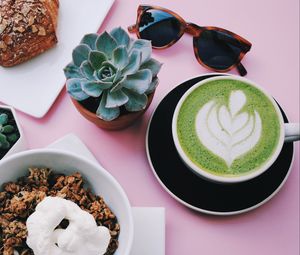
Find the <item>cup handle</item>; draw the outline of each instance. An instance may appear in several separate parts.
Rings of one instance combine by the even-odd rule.
[[[300,124],[298,123],[286,123],[284,124],[285,136],[285,142],[291,142],[300,140]]]

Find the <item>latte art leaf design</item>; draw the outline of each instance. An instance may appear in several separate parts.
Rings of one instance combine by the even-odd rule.
[[[201,108],[196,117],[196,132],[202,144],[210,151],[224,160],[229,168],[235,159],[250,151],[258,142],[260,138],[262,129],[262,122],[259,114],[256,110],[251,114],[247,112],[241,112],[242,109],[247,101],[246,95],[240,89],[235,91],[231,92],[228,104],[228,106],[219,104],[213,100],[210,101]]]

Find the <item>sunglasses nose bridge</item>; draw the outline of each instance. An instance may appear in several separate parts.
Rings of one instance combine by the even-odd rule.
[[[185,32],[193,36],[194,37],[200,36],[199,35],[201,32],[201,28],[198,26],[192,23],[187,23],[184,29],[184,33]]]

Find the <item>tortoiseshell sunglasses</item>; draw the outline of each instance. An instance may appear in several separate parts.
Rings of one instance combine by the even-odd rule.
[[[241,76],[245,76],[247,72],[245,68],[241,63],[242,59],[251,47],[251,43],[242,37],[222,28],[214,27],[202,27],[195,24],[186,22],[184,19],[177,14],[167,9],[159,7],[140,5],[138,8],[136,24],[128,27],[129,32],[137,34],[138,38],[151,40],[153,49],[164,49],[171,46],[179,40],[185,32],[193,36],[193,45],[195,56],[200,64],[209,69],[219,72],[227,72],[236,66]]]

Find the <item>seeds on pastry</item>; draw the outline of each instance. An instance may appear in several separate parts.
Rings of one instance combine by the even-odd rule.
[[[18,22],[24,19],[22,15],[18,14],[17,13],[14,17],[14,21],[17,23],[20,23]]]
[[[31,15],[28,19],[28,26],[30,26],[34,24],[35,18],[32,16]]]
[[[47,35],[46,34],[46,31],[44,27],[40,26],[39,25],[39,30],[38,35],[43,36]]]
[[[31,28],[33,33],[35,33],[39,30],[38,29],[36,25],[32,25]]]
[[[0,41],[0,50],[1,48],[4,52],[7,48],[7,45],[2,41]]]
[[[20,26],[21,27],[13,27],[13,31],[14,31],[17,32],[15,31],[22,33],[25,31],[25,28]]]
[[[56,31],[56,27],[58,15],[58,0],[0,0],[0,41],[3,41],[0,50],[0,65],[7,67],[16,65],[26,61],[40,54],[46,50],[54,46],[57,42]],[[2,37],[6,35],[9,35],[14,43],[8,44]],[[38,37],[44,36],[43,41]]]
[[[0,24],[0,34],[4,31],[7,26],[6,24]]]
[[[4,35],[3,38],[4,43],[7,45],[11,45],[13,42],[13,41],[10,35]]]
[[[21,13],[25,16],[27,16],[28,12],[29,14],[30,9],[29,5],[25,4],[24,5],[21,10]]]

